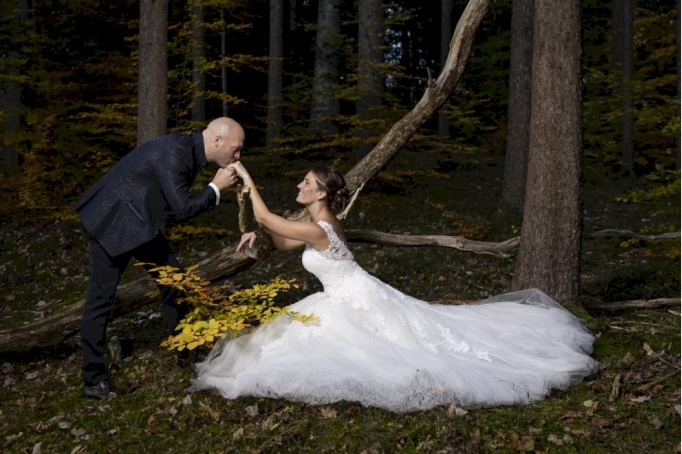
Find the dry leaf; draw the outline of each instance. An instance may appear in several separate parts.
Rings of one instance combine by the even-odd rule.
[[[337,417],[337,411],[328,407],[322,407],[321,410],[322,417],[325,419],[332,419]]]
[[[644,342],[646,343],[643,343],[643,348],[645,351],[647,356],[654,356],[655,353],[648,343]]]
[[[555,434],[550,434],[547,439],[550,442],[558,446],[562,446],[564,443],[564,441],[556,436]]]
[[[598,416],[594,416],[590,419],[590,423],[594,426],[601,428],[609,427],[611,424],[611,420]]]
[[[147,420],[147,424],[150,425],[155,421],[155,417],[154,415],[150,415],[148,419]]]
[[[657,430],[662,428],[663,427],[663,423],[661,421],[658,417],[654,417],[650,419],[650,422]]]

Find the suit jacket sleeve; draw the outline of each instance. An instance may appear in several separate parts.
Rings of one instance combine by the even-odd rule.
[[[216,203],[216,193],[211,187],[207,186],[195,194],[190,193],[193,182],[199,169],[194,159],[193,153],[189,153],[186,148],[177,146],[168,150],[166,159],[157,160],[155,165],[158,178],[165,198],[170,208],[179,220],[186,220],[214,207]]]

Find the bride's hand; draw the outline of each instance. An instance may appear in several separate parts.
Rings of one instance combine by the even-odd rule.
[[[252,186],[252,180],[250,175],[246,169],[241,162],[238,161],[229,165],[228,168],[233,168],[237,176],[243,180],[245,185],[249,185]]]
[[[256,240],[256,236],[255,232],[248,232],[243,234],[239,243],[236,249],[238,253],[244,253],[244,249],[247,244],[249,248],[253,247]]]

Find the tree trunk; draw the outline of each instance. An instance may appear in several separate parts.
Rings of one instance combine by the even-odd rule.
[[[205,106],[204,93],[206,89],[205,76],[202,66],[205,55],[205,38],[204,15],[204,8],[201,4],[201,0],[194,0],[194,5],[192,9],[193,22],[192,37],[192,102],[191,119],[195,126],[195,132],[200,132],[205,126]]]
[[[424,122],[431,117],[452,93],[462,74],[470,53],[476,31],[487,9],[490,0],[471,0],[464,12],[453,35],[446,67],[434,84],[429,85],[422,98],[415,108],[396,124],[372,151],[345,176],[349,191],[354,192],[359,190],[381,170]],[[37,347],[50,347],[63,341],[78,331],[83,302],[79,301],[45,318],[25,326],[0,330],[0,353],[27,351]],[[196,272],[213,283],[250,268],[256,261],[267,256],[270,250],[269,243],[258,245],[255,250],[243,255],[235,253],[236,242],[201,262]],[[147,293],[155,287],[149,278],[144,278],[119,288],[111,319],[158,300],[150,298]],[[304,219],[304,210],[293,213],[290,219]]]
[[[579,265],[581,229],[581,161],[582,147],[581,102],[581,73],[580,4],[578,0],[546,0],[535,4],[532,77],[532,98],[528,173],[519,252],[517,259],[513,284],[515,290],[534,287],[542,290],[556,300],[565,303],[577,303],[579,290]]]
[[[502,199],[502,203],[510,212],[520,215],[523,211],[524,198],[526,187],[530,122],[531,100],[531,73],[533,54],[533,0],[513,0],[512,5],[511,44],[509,87],[509,100],[507,126],[507,138]]]
[[[621,136],[622,159],[625,173],[629,174],[633,171],[634,139],[634,129],[633,98],[631,86],[633,77],[633,33],[634,11],[634,0],[612,0],[612,69],[617,75],[616,89],[618,93],[620,110],[622,115]]]
[[[289,31],[293,32],[294,31],[295,31],[297,26],[296,21],[296,0],[289,0]]]
[[[221,59],[226,56],[226,42],[227,28],[225,20],[225,9],[220,7],[221,33]],[[225,65],[221,63],[221,86],[223,95],[227,94],[227,69]],[[228,115],[228,110],[227,103],[224,99],[222,102],[222,115],[227,118]]]
[[[323,135],[336,133],[337,129],[331,118],[339,112],[339,104],[335,97],[335,89],[337,85],[338,71],[336,58],[340,43],[340,25],[339,0],[319,0],[319,6],[315,50],[314,77],[312,91],[312,102],[310,120],[310,129],[316,133]]]
[[[440,57],[441,71],[445,68],[450,43],[451,31],[452,0],[441,0],[441,52]],[[441,110],[438,115],[438,135],[440,139],[445,139],[449,138],[449,123],[447,113]]]
[[[281,106],[282,100],[283,54],[283,32],[282,28],[283,22],[283,0],[270,0],[270,19],[269,23],[270,27],[268,73],[268,106],[266,140],[266,147],[272,149],[281,132],[282,124],[282,117]]]
[[[681,57],[680,50],[680,10],[681,6],[679,0],[677,3],[677,25],[674,27],[677,31],[676,43],[675,47],[677,59],[677,102],[680,103],[680,84],[682,84],[682,79],[680,79],[680,61]],[[682,164],[682,152],[681,148],[682,142],[682,134],[677,134],[677,156],[675,159],[675,169],[680,171],[680,164]]]
[[[139,48],[139,64],[137,141],[138,145],[156,137],[166,134],[167,128],[167,25],[168,21],[167,0],[140,0]]]
[[[21,64],[19,50],[21,46],[21,42],[17,40],[11,40],[11,48],[7,54],[7,59],[8,77],[1,106],[5,111],[6,118],[5,127],[6,135],[11,136],[19,132],[21,124],[20,116],[18,111],[20,106],[21,98],[21,85],[19,81]],[[18,151],[13,142],[5,145],[3,152],[3,165],[5,174],[9,176],[13,176],[17,174],[19,170],[19,156]],[[24,27],[22,23],[26,16],[26,12],[28,8],[26,0],[17,0],[15,13],[13,18],[16,23],[15,30],[20,30]]]
[[[358,47],[358,80],[357,84],[358,96],[356,103],[356,112],[359,123],[355,133],[359,140],[353,151],[355,160],[359,162],[372,148],[372,144],[367,141],[372,135],[371,128],[366,125],[370,120],[376,117],[377,109],[382,105],[383,81],[380,65],[383,61],[383,38],[384,34],[383,15],[383,0],[359,0]]]

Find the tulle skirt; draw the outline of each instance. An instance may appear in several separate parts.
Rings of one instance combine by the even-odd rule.
[[[578,319],[542,292],[534,289],[500,295],[477,303],[459,306],[428,304],[404,294],[361,270],[350,293],[342,294],[316,293],[290,306],[298,313],[314,313],[320,321],[306,324],[282,317],[245,335],[219,342],[203,363],[197,364],[197,377],[192,380],[192,390],[216,389],[226,398],[233,399],[242,396],[262,396],[321,404],[346,400],[398,412],[428,409],[438,405],[483,406],[526,404],[542,399],[553,389],[565,389],[597,370],[597,363],[589,356],[594,338]]]

